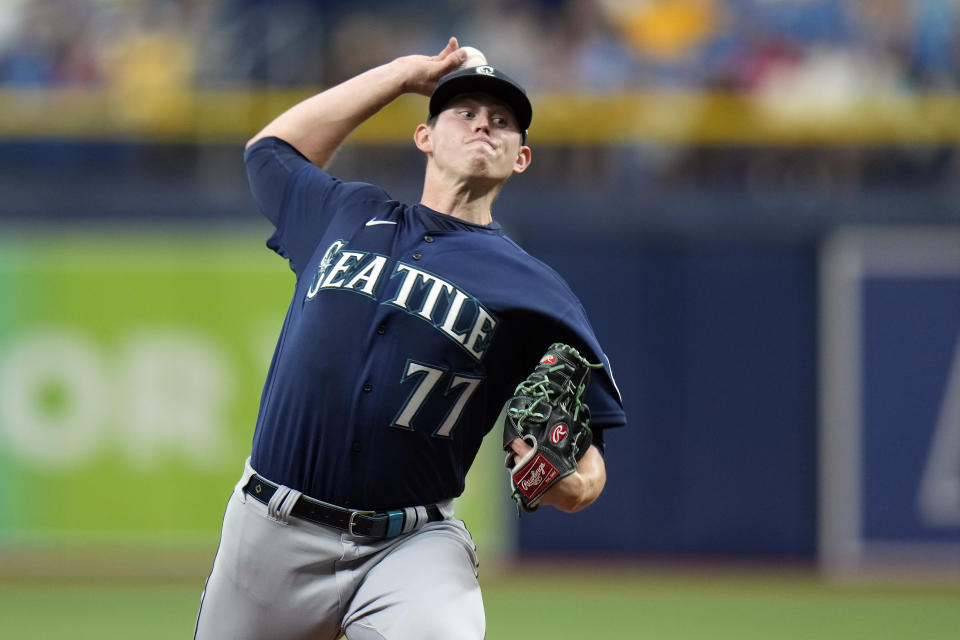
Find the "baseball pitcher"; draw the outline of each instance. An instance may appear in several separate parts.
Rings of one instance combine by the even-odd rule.
[[[557,273],[510,241],[492,215],[492,204],[506,180],[530,167],[531,149],[525,142],[533,111],[525,91],[499,69],[474,58],[452,38],[437,56],[403,56],[303,101],[277,117],[246,144],[245,159],[253,197],[275,229],[266,245],[288,261],[296,283],[263,390],[250,456],[229,499],[220,542],[198,616],[195,638],[365,640],[482,639],[485,627],[474,542],[452,507],[485,434],[495,428],[502,432],[511,491],[522,513],[546,504],[570,512],[586,507],[600,495],[607,477],[602,452],[606,429],[626,424],[622,404],[607,361],[582,306]],[[405,92],[430,96],[426,120],[412,134],[427,163],[420,202],[401,204],[375,184],[341,181],[323,170],[338,147],[357,126]]]

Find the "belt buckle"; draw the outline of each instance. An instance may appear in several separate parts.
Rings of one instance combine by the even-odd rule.
[[[365,516],[375,515],[377,513],[374,511],[353,511],[350,515],[348,521],[347,530],[349,535],[354,536],[360,536],[360,534],[354,533],[355,519],[358,515]]]

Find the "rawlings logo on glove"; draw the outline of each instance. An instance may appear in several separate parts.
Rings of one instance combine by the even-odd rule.
[[[590,370],[603,365],[589,363],[572,347],[556,342],[548,350],[534,370],[514,391],[514,396],[505,403],[495,425],[503,430],[503,449],[509,452],[505,463],[511,474],[512,495],[518,506],[518,512],[535,510],[540,499],[554,484],[575,471],[578,463],[592,442],[589,407],[581,401],[589,381]],[[518,438],[522,439],[533,448],[519,460],[514,461],[511,443]]]

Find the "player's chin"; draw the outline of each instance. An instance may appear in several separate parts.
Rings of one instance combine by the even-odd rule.
[[[494,182],[502,182],[512,175],[512,167],[501,167],[499,162],[491,162],[489,158],[481,157],[472,157],[467,165],[467,174],[473,179]]]

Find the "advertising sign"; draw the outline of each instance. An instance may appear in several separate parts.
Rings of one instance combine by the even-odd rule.
[[[46,542],[84,544],[119,540],[129,544],[202,545],[214,550],[226,501],[249,453],[263,381],[295,282],[285,261],[263,246],[268,234],[189,233],[164,236],[124,233],[4,236],[0,244],[0,543],[5,547]],[[471,492],[458,503],[458,517],[469,518],[476,537],[491,541],[497,534],[500,501],[488,498],[502,493],[486,453],[468,482]]]

